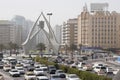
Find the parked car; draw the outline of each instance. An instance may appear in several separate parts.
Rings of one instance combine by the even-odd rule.
[[[59,75],[61,79],[62,78],[66,78],[66,76],[65,72],[61,70],[57,70],[55,74]]]
[[[106,71],[106,67],[102,66],[97,66],[92,70],[97,73],[101,71],[102,69],[105,73]]]
[[[77,66],[78,68],[82,68],[87,64],[84,62],[79,62]]]
[[[19,70],[13,69],[9,71],[10,76],[14,76],[12,77],[16,76],[19,77],[20,76],[20,72],[17,71]]]
[[[43,73],[38,74],[36,76],[36,80],[49,80],[49,78]]]
[[[39,78],[38,76],[36,80],[48,80],[50,79],[46,76],[40,76]]]
[[[28,66],[27,69],[27,71],[34,71],[35,68],[32,66]]]
[[[50,76],[50,80],[62,80],[59,75],[53,74]]]
[[[18,72],[20,72],[20,74],[24,74],[25,72],[24,68],[17,68]]]
[[[48,68],[49,71],[47,71],[51,74],[55,74],[56,70],[55,66],[51,65],[49,65]]]
[[[113,72],[114,76],[115,75],[118,73],[119,69],[114,69]]]
[[[16,64],[15,69],[19,68],[23,68],[22,64]]]
[[[37,68],[33,71],[35,75],[39,74],[44,72],[42,69],[38,68]]]
[[[32,72],[27,72],[24,76],[25,80],[36,80],[36,77],[34,73]]]
[[[66,77],[67,80],[82,80],[75,74],[68,74]]]
[[[4,64],[1,60],[0,63],[0,69],[2,69]]]
[[[109,67],[106,68],[106,73],[113,72],[113,68]]]
[[[104,64],[100,63],[94,63],[92,67],[94,68],[98,66],[104,66]]]
[[[6,71],[8,71],[12,69],[13,68],[9,65],[7,64],[3,66],[3,70]]]

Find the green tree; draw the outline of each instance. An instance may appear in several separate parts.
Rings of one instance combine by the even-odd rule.
[[[0,50],[2,53],[3,49],[5,49],[5,46],[2,44],[0,44]]]
[[[40,53],[41,52],[46,49],[45,44],[43,43],[38,43],[38,45],[36,46],[39,51],[40,49]]]
[[[45,44],[43,43],[38,43],[36,47],[40,52],[41,54],[41,58],[42,56],[42,51],[46,49]]]
[[[16,50],[20,49],[19,48],[19,46],[15,43],[11,42],[9,43],[8,44],[8,48],[10,51],[10,56],[12,53],[16,53],[17,55]],[[13,50],[13,51],[12,52],[12,50]]]

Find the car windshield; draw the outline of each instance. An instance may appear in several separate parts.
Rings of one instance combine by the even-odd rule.
[[[42,69],[36,69],[36,71],[42,71]]]
[[[5,67],[10,67],[10,65],[6,65]]]
[[[62,71],[58,71],[58,73],[65,73]]]
[[[18,70],[23,70],[23,68],[18,68]]]
[[[30,76],[34,76],[36,74],[33,73],[31,73],[26,75]]]
[[[50,76],[53,78],[61,78],[57,75],[53,75],[55,76]]]
[[[50,80],[48,79],[38,79],[41,80]]]
[[[106,67],[101,67],[101,69],[106,69]]]
[[[49,68],[53,69],[56,67],[52,66]]]
[[[16,70],[12,70],[12,72],[19,72]]]
[[[82,63],[82,65],[86,65],[86,63]]]
[[[45,68],[44,67],[43,71],[47,71],[49,69]]]
[[[98,64],[98,66],[103,66],[103,64]]]
[[[35,76],[45,76],[45,74],[38,74]]]
[[[72,78],[78,78],[78,76],[74,75],[72,75],[68,77]]]

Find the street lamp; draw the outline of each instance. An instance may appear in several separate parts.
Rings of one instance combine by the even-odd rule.
[[[52,13],[47,13],[47,14],[49,17],[49,27],[50,25],[50,16],[52,16]],[[50,40],[49,42],[48,45],[49,43],[48,47],[48,51],[50,51],[50,45],[51,47],[50,42]],[[50,29],[48,28],[49,29],[49,33],[50,33]],[[50,39],[50,34],[49,37]]]
[[[54,15],[51,13],[47,13],[47,14],[49,17],[49,25],[50,23],[50,16]]]

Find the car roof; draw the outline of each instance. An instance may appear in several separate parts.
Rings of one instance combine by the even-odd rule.
[[[35,74],[32,72],[26,72],[26,74]]]
[[[43,79],[50,79],[46,76],[39,76],[36,78]]]

